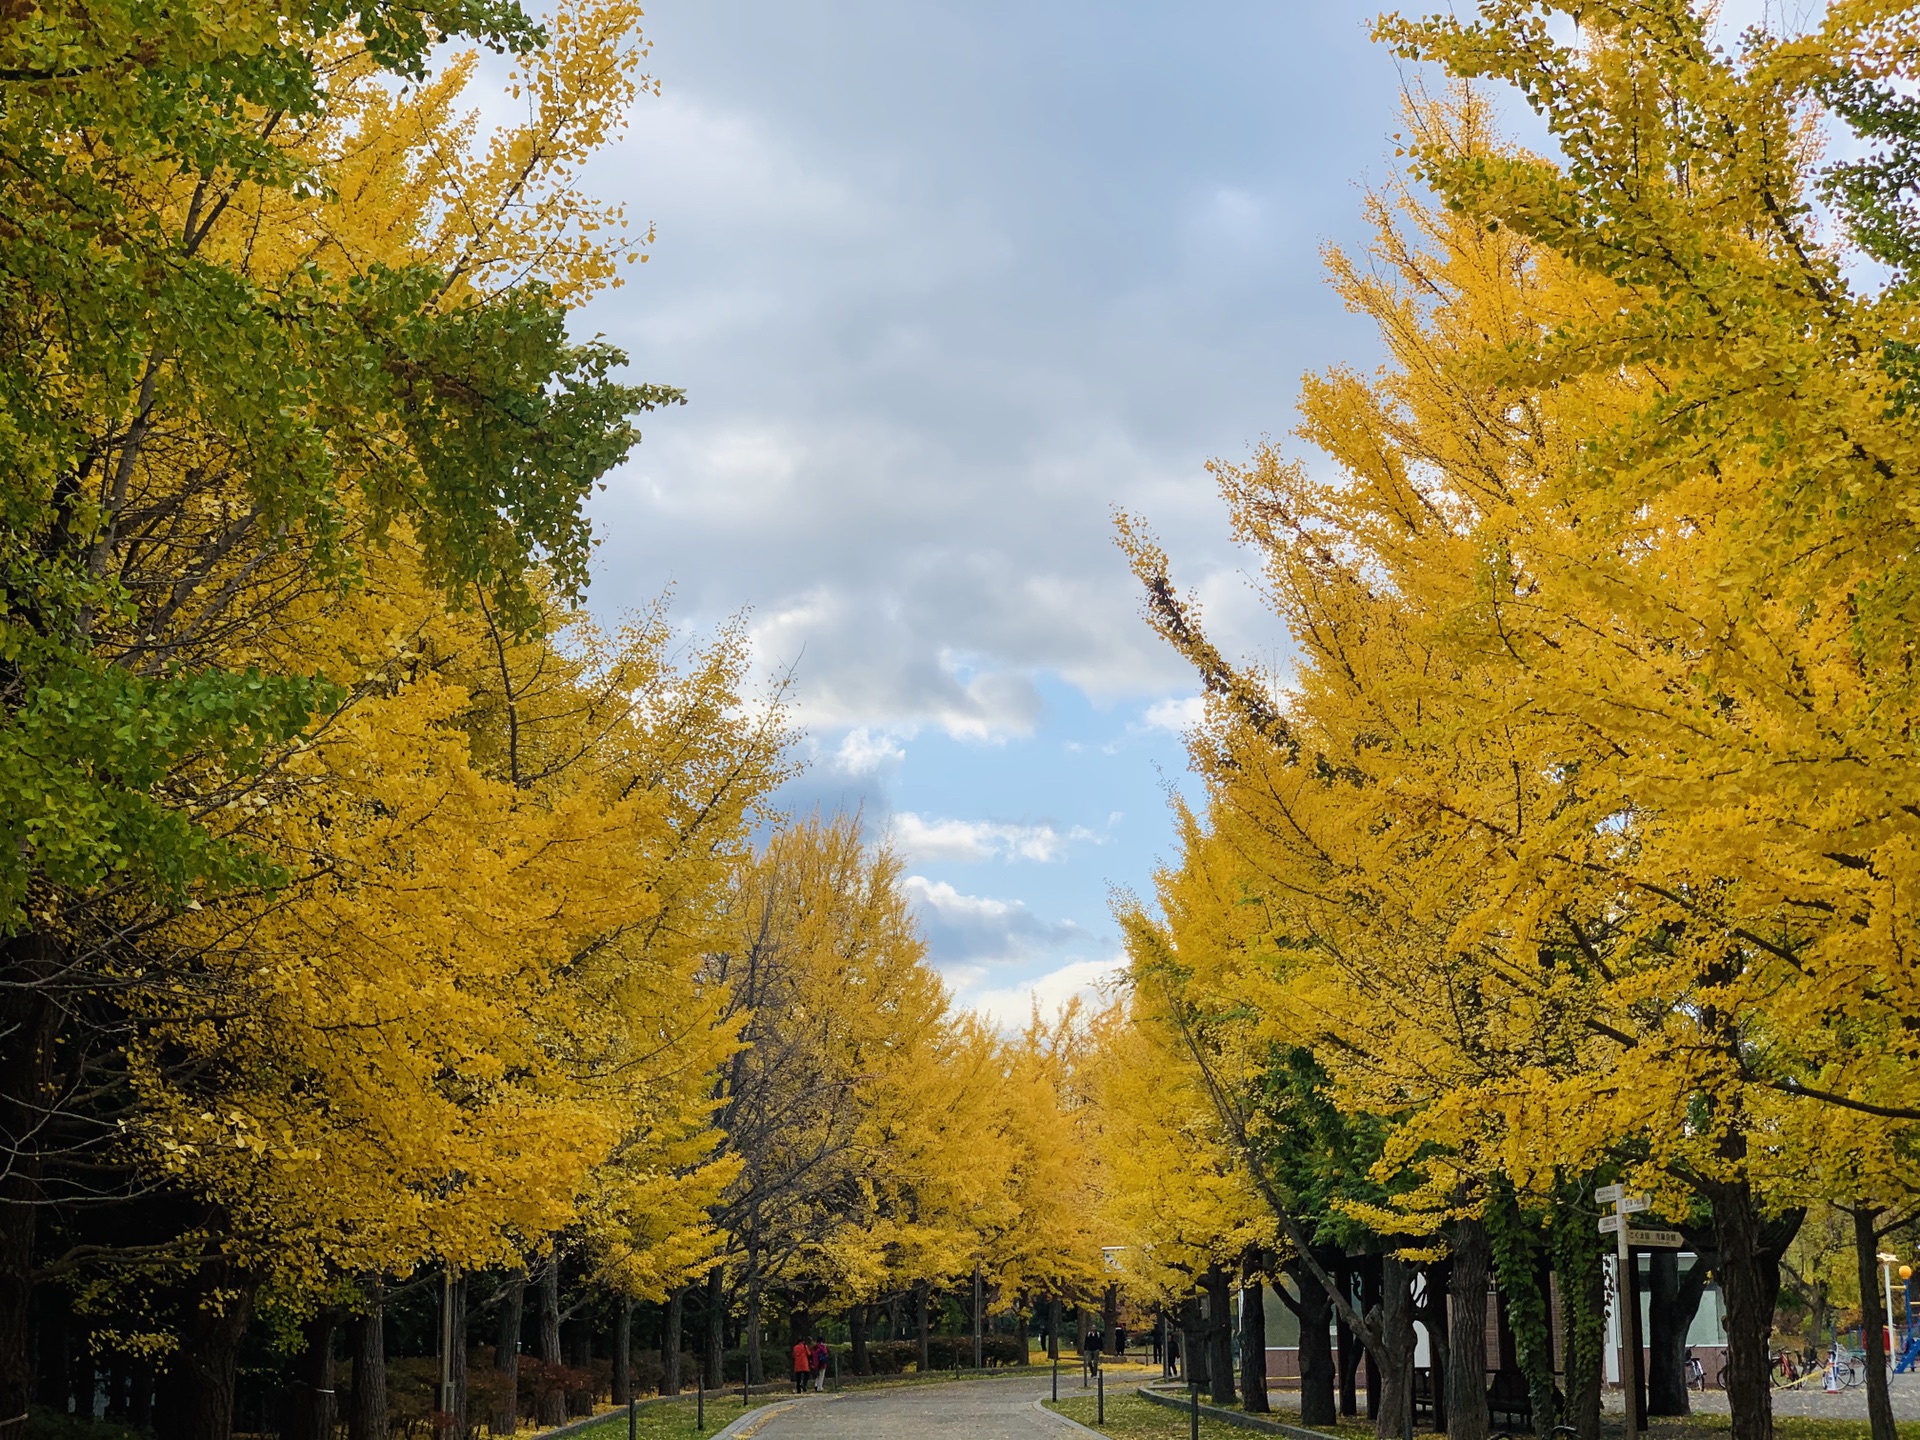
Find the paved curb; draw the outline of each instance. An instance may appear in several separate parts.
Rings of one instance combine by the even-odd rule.
[[[1198,1407],[1202,1415],[1224,1424],[1248,1430],[1284,1435],[1293,1440],[1336,1440],[1323,1432],[1300,1426],[1287,1424],[1202,1402]],[[1136,1392],[1142,1398],[1154,1404],[1185,1413],[1190,1411],[1190,1400],[1157,1393],[1142,1385]]]
[[[838,1395],[819,1394],[793,1397],[769,1402],[744,1413],[715,1435],[714,1440],[745,1440],[753,1435],[766,1423],[778,1415],[801,1405],[832,1402]]]
[[[1045,1399],[1038,1399],[1033,1402],[1033,1407],[1037,1412],[1060,1425],[1069,1431],[1080,1435],[1097,1437],[1097,1440],[1110,1440],[1098,1431],[1092,1429],[1054,1410],[1048,1408]]]
[[[525,1440],[555,1440],[619,1418],[625,1418],[627,1407],[622,1405],[592,1416],[584,1417],[556,1426],[525,1433]],[[644,1410],[671,1402],[682,1397],[656,1396],[637,1402],[637,1409]]]

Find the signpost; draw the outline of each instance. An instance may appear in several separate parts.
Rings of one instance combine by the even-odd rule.
[[[1596,1201],[1616,1207],[1613,1214],[1601,1217],[1598,1231],[1617,1235],[1616,1295],[1618,1306],[1618,1360],[1624,1396],[1625,1440],[1636,1440],[1639,1433],[1639,1356],[1633,1333],[1638,1329],[1637,1299],[1631,1269],[1630,1243],[1636,1243],[1638,1233],[1673,1235],[1671,1231],[1631,1232],[1627,1217],[1650,1209],[1651,1198],[1643,1194],[1629,1194],[1623,1186],[1616,1184],[1597,1188]]]

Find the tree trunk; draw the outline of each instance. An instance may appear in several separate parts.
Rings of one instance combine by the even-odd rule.
[[[1236,1392],[1232,1353],[1231,1287],[1230,1276],[1218,1262],[1209,1265],[1203,1279],[1207,1300],[1207,1338],[1209,1346],[1209,1372],[1211,1400],[1216,1404],[1226,1406],[1236,1403]]]
[[[1208,1342],[1207,1322],[1202,1315],[1200,1302],[1197,1296],[1191,1296],[1182,1302],[1180,1313],[1181,1350],[1188,1384],[1205,1390],[1210,1384],[1211,1347]]]
[[[1376,1435],[1385,1440],[1398,1440],[1411,1428],[1412,1382],[1415,1341],[1412,1320],[1413,1303],[1411,1289],[1414,1268],[1390,1253],[1382,1257],[1380,1311],[1385,1353],[1380,1358],[1380,1400],[1375,1418]]]
[[[517,1431],[519,1420],[519,1355],[526,1287],[525,1271],[517,1271],[507,1279],[500,1298],[499,1322],[492,1366],[501,1377],[494,1411],[489,1420],[489,1428],[494,1436],[513,1436]]]
[[[562,1346],[557,1254],[551,1254],[541,1263],[538,1280],[538,1332],[539,1358],[544,1366],[561,1367],[564,1363]],[[542,1426],[559,1425],[566,1420],[566,1394],[550,1377],[540,1392],[536,1407],[536,1418]]]
[[[1106,1354],[1118,1355],[1119,1301],[1117,1285],[1110,1284],[1102,1295],[1102,1346]]]
[[[1718,1182],[1703,1186],[1712,1205],[1717,1251],[1715,1268],[1726,1309],[1727,1349],[1726,1386],[1731,1414],[1731,1440],[1773,1440],[1769,1342],[1778,1285],[1778,1249],[1767,1255],[1762,1233],[1762,1222],[1748,1181]]]
[[[1486,1318],[1491,1250],[1484,1222],[1478,1218],[1457,1220],[1450,1238],[1452,1263],[1448,1299],[1447,1433],[1451,1440],[1486,1440],[1490,1428],[1486,1402]]]
[[[674,1288],[669,1297],[664,1317],[661,1347],[661,1382],[660,1393],[664,1395],[679,1395],[682,1383],[681,1362],[682,1336],[687,1286]]]
[[[1335,1309],[1339,1391],[1339,1412],[1342,1417],[1353,1417],[1358,1415],[1356,1373],[1360,1364],[1361,1352],[1356,1337],[1346,1320],[1332,1304],[1329,1296],[1329,1307]],[[1344,1265],[1333,1273],[1339,1285],[1350,1286],[1349,1272]]]
[[[1049,1361],[1058,1360],[1060,1354],[1059,1339],[1061,1320],[1061,1301],[1056,1295],[1049,1298],[1049,1317],[1047,1329],[1047,1348]]]
[[[1382,1391],[1380,1358],[1366,1341],[1364,1334],[1355,1334],[1361,1350],[1367,1396],[1367,1419],[1378,1421]],[[1363,1318],[1373,1317],[1380,1309],[1382,1297],[1382,1270],[1380,1256],[1362,1257],[1361,1280],[1361,1314]]]
[[[1261,1256],[1250,1247],[1242,1258],[1241,1295],[1241,1387],[1243,1408],[1249,1413],[1264,1414],[1269,1412],[1266,1372],[1266,1338],[1264,1292],[1265,1287],[1261,1275]]]
[[[635,1398],[632,1373],[632,1329],[634,1302],[630,1296],[622,1294],[615,1297],[615,1321],[613,1342],[611,1402],[616,1406],[626,1406]]]
[[[251,1318],[257,1281],[215,1251],[201,1262],[197,1293],[188,1297],[177,1349],[169,1359],[164,1403],[155,1407],[157,1440],[231,1440],[236,1374],[241,1340]]]
[[[1585,1178],[1564,1187],[1557,1198],[1553,1222],[1553,1268],[1560,1284],[1567,1419],[1578,1440],[1599,1440],[1602,1390],[1605,1362],[1605,1282],[1601,1254],[1603,1245],[1580,1198],[1587,1189]]]
[[[352,1404],[348,1425],[348,1440],[389,1440],[384,1329],[384,1285],[378,1276],[369,1283],[366,1311],[354,1323],[354,1352],[352,1366]]]
[[[1016,1309],[1016,1335],[1019,1351],[1019,1365],[1030,1365],[1030,1329],[1029,1325],[1030,1309],[1023,1301]]]
[[[0,1421],[27,1413],[33,1381],[33,1262],[40,1196],[40,1146],[46,1118],[45,1097],[54,1091],[56,1039],[59,1009],[35,981],[49,974],[57,962],[51,938],[25,933],[0,945],[0,1024],[0,1169]]]
[[[928,1282],[920,1280],[914,1282],[913,1291],[916,1318],[918,1347],[918,1372],[924,1374],[929,1370],[929,1303]]]
[[[706,1372],[706,1384],[709,1389],[723,1389],[725,1384],[724,1370],[726,1307],[723,1267],[716,1265],[707,1278],[708,1320]]]
[[[1691,1412],[1686,1370],[1687,1336],[1703,1297],[1707,1263],[1699,1257],[1683,1276],[1680,1270],[1678,1253],[1662,1249],[1651,1256],[1649,1291],[1649,1340],[1648,1413],[1652,1416],[1685,1416]]]
[[[455,1440],[460,1440],[468,1433],[468,1394],[469,1388],[467,1331],[469,1280],[465,1272],[459,1272],[451,1288],[450,1349],[452,1396],[451,1422],[450,1431]]]
[[[868,1346],[869,1307],[863,1303],[853,1305],[849,1312],[850,1358],[851,1373],[863,1376],[871,1374],[871,1363]]]
[[[1451,1315],[1450,1290],[1453,1265],[1450,1258],[1428,1269],[1426,1317],[1429,1340],[1429,1373],[1433,1402],[1432,1422],[1435,1433],[1446,1434],[1451,1423],[1448,1406],[1451,1362]]]
[[[746,1310],[743,1327],[744,1371],[749,1384],[763,1384],[766,1378],[764,1373],[762,1312],[763,1294],[757,1271],[750,1258],[747,1291]]]
[[[1866,1384],[1871,1440],[1896,1440],[1897,1431],[1890,1403],[1888,1367],[1884,1343],[1888,1319],[1885,1315],[1877,1251],[1878,1235],[1876,1229],[1879,1211],[1874,1207],[1862,1206],[1851,1209],[1860,1292],[1862,1300],[1862,1345],[1865,1352]]]
[[[295,1380],[284,1440],[332,1440],[335,1412],[333,1347],[336,1330],[342,1317],[337,1311],[324,1307],[302,1325],[302,1348],[295,1362]]]
[[[1291,1270],[1299,1296],[1299,1366],[1301,1374],[1301,1410],[1303,1427],[1337,1425],[1338,1415],[1335,1360],[1329,1329],[1332,1313],[1331,1299],[1313,1272],[1301,1260],[1296,1260]]]

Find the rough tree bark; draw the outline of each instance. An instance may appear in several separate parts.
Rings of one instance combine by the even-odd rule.
[[[1649,1297],[1649,1334],[1648,1413],[1652,1416],[1685,1416],[1691,1412],[1686,1370],[1687,1335],[1701,1303],[1708,1264],[1699,1257],[1683,1276],[1676,1251],[1660,1250],[1650,1256]]]
[[[1717,1254],[1715,1268],[1726,1310],[1727,1347],[1726,1386],[1731,1414],[1731,1440],[1773,1440],[1769,1342],[1779,1282],[1779,1257],[1801,1218],[1797,1213],[1771,1224],[1764,1223],[1749,1182],[1745,1180],[1704,1183],[1700,1187],[1712,1205]]]
[[[1376,1434],[1383,1440],[1398,1440],[1411,1426],[1412,1380],[1415,1351],[1411,1286],[1415,1268],[1389,1253],[1382,1257],[1380,1314],[1384,1353],[1379,1357],[1380,1401],[1375,1417]]]
[[[723,1267],[717,1266],[707,1276],[707,1339],[705,1372],[707,1388],[716,1390],[725,1387],[724,1369],[726,1308]]]
[[[634,1302],[630,1296],[622,1294],[615,1297],[615,1319],[612,1362],[611,1401],[615,1406],[626,1406],[635,1398],[632,1371],[632,1338]]]
[[[176,1352],[169,1359],[161,1403],[156,1405],[155,1426],[156,1440],[231,1440],[235,1381],[241,1340],[252,1315],[257,1278],[241,1270],[215,1248],[202,1259],[195,1294],[188,1297]]]
[[[295,1383],[289,1409],[285,1440],[331,1440],[335,1421],[334,1347],[335,1335],[344,1315],[331,1307],[323,1307],[302,1325],[302,1348],[295,1362]]]
[[[865,1376],[871,1373],[871,1363],[868,1346],[868,1320],[869,1312],[867,1304],[854,1304],[849,1311],[850,1359],[852,1374]]]
[[[660,1393],[664,1395],[678,1395],[682,1385],[681,1362],[682,1336],[687,1286],[674,1288],[668,1299],[662,1329],[661,1354],[661,1380]]]
[[[352,1401],[348,1424],[348,1440],[388,1440],[388,1423],[384,1318],[384,1285],[378,1276],[369,1282],[367,1310],[354,1322],[354,1350],[352,1364]],[[512,1433],[495,1428],[496,1436]]]
[[[1202,1279],[1207,1299],[1207,1333],[1210,1394],[1213,1403],[1225,1406],[1236,1403],[1236,1391],[1232,1354],[1231,1279],[1224,1267],[1216,1262],[1209,1266]]]
[[[458,1440],[466,1436],[468,1429],[468,1341],[467,1331],[469,1279],[462,1271],[452,1285],[451,1344],[451,1376],[453,1395],[451,1434]]]
[[[1486,1383],[1486,1315],[1491,1252],[1484,1222],[1476,1218],[1457,1220],[1450,1237],[1452,1265],[1448,1298],[1447,1434],[1454,1440],[1485,1440],[1489,1432],[1489,1414],[1484,1399]]]
[[[48,992],[35,988],[35,979],[51,970],[55,959],[48,939],[28,933],[0,943],[0,1051],[0,1421],[27,1413],[32,1382],[33,1263],[40,1183],[39,1134],[55,1065],[57,1011]]]
[[[538,1357],[544,1366],[559,1367],[564,1364],[562,1345],[557,1255],[550,1255],[541,1263],[538,1279]],[[563,1389],[549,1378],[543,1387],[536,1404],[536,1418],[542,1426],[559,1425],[566,1420],[566,1396]]]
[[[1451,1420],[1448,1407],[1451,1360],[1450,1326],[1451,1322],[1450,1286],[1453,1266],[1450,1258],[1428,1268],[1428,1298],[1424,1308],[1430,1347],[1429,1368],[1433,1390],[1433,1427],[1436,1433],[1446,1433]]]
[[[526,1279],[524,1271],[516,1271],[507,1279],[501,1295],[493,1367],[501,1377],[494,1409],[489,1419],[489,1427],[494,1436],[511,1436],[517,1432],[519,1416],[518,1380],[520,1343],[524,1314]]]
[[[1862,1300],[1862,1337],[1867,1373],[1866,1384],[1871,1440],[1896,1440],[1897,1431],[1890,1401],[1887,1358],[1884,1346],[1887,1324],[1877,1252],[1880,1235],[1876,1227],[1880,1212],[1876,1207],[1858,1206],[1851,1209],[1859,1284]]]
[[[918,1348],[918,1372],[924,1374],[929,1370],[929,1292],[928,1281],[916,1280],[913,1286]]]
[[[1241,1386],[1243,1407],[1249,1413],[1266,1414],[1269,1410],[1266,1376],[1266,1333],[1262,1258],[1256,1249],[1249,1248],[1242,1257],[1241,1278]]]
[[[1202,1315],[1200,1302],[1197,1296],[1189,1296],[1182,1302],[1179,1315],[1181,1354],[1186,1370],[1185,1377],[1189,1385],[1205,1389],[1210,1385],[1211,1348],[1208,1342],[1207,1322]]]
[[[1315,1275],[1297,1259],[1290,1270],[1299,1296],[1297,1310],[1300,1332],[1299,1355],[1302,1422],[1304,1426],[1331,1426],[1338,1423],[1335,1358],[1329,1328],[1332,1317],[1332,1301]]]

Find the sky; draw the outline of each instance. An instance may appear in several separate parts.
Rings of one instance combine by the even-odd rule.
[[[1362,185],[1388,179],[1405,70],[1366,35],[1374,7],[1335,0],[973,0],[662,0],[646,16],[659,95],[643,97],[586,180],[658,231],[648,263],[581,318],[630,354],[632,378],[684,386],[689,403],[646,418],[644,442],[597,500],[601,556],[592,605],[608,619],[672,589],[675,620],[695,632],[744,614],[764,676],[786,675],[807,769],[780,798],[790,810],[852,808],[902,855],[931,954],[958,1000],[1012,1026],[1077,994],[1097,999],[1120,959],[1113,894],[1150,894],[1156,867],[1172,858],[1169,796],[1193,790],[1180,733],[1196,707],[1192,676],[1148,633],[1112,530],[1116,509],[1150,522],[1229,653],[1284,667],[1287,641],[1253,592],[1204,465],[1289,436],[1303,372],[1379,360],[1373,335],[1324,285],[1323,246],[1363,246]]]

